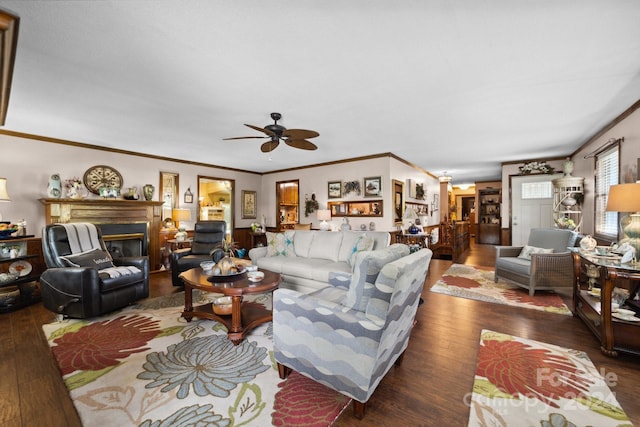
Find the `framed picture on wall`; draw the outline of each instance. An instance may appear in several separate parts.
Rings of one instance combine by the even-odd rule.
[[[187,203],[193,203],[193,194],[190,189],[190,186],[185,193],[184,196],[184,202]]]
[[[381,189],[381,177],[379,176],[377,177],[366,177],[363,179],[364,183],[364,197],[371,196],[379,196],[382,194]]]
[[[242,190],[242,210],[241,214],[243,219],[255,219],[257,216],[257,195],[256,191]]]
[[[405,204],[404,195],[404,182],[394,179],[392,182],[393,191],[394,213],[394,222],[398,223],[402,223],[404,211]]]
[[[331,181],[329,182],[328,183],[328,197],[329,199],[336,198],[340,198],[342,193],[342,182],[340,181]]]

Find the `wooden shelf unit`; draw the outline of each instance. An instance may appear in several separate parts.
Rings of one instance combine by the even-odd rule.
[[[478,229],[477,242],[481,244],[490,244],[499,245],[501,240],[501,190],[498,188],[488,188],[478,190],[478,198],[479,202],[478,215]]]
[[[18,256],[14,258],[6,257],[0,257],[0,273],[8,273],[12,263],[22,260],[31,264],[31,272],[25,276],[19,277],[13,281],[0,284],[0,287],[17,286],[20,290],[20,294],[14,303],[0,306],[0,313],[11,312],[35,303],[40,302],[40,295],[39,290],[36,285],[32,287],[24,286],[33,282],[37,282],[41,274],[46,268],[42,252],[42,246],[41,239],[31,236],[11,237],[0,239],[0,248],[7,247],[14,247],[18,248]]]
[[[603,354],[613,357],[617,356],[619,351],[640,355],[640,322],[625,321],[613,318],[611,306],[613,290],[617,287],[627,289],[629,293],[629,299],[625,308],[633,309],[636,313],[636,317],[640,316],[640,308],[634,298],[640,291],[640,266],[628,264],[624,265],[588,254],[582,253],[577,248],[573,251],[574,263],[574,313],[583,320],[586,325],[601,343],[601,350]],[[598,277],[594,279],[594,288],[600,288],[600,298],[589,294],[588,285],[588,280],[586,272],[589,268],[598,272]]]
[[[328,208],[331,212],[332,217],[383,217],[383,199],[376,199],[374,200],[341,201],[339,202],[327,202]]]
[[[584,178],[568,176],[563,177],[552,180],[554,196],[553,208],[554,222],[560,228],[569,228],[579,233],[582,225],[582,218],[581,201],[583,197],[583,190]],[[570,227],[562,227],[564,218],[572,220],[574,225]]]

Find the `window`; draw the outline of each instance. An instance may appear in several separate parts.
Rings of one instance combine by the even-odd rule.
[[[547,181],[543,182],[528,182],[522,183],[521,191],[522,199],[536,199],[551,198],[553,194],[552,185],[551,181]]]
[[[617,144],[596,155],[595,182],[595,231],[597,235],[617,240],[618,232],[618,216],[617,212],[607,212],[606,208],[608,197],[610,187],[619,183],[619,147]]]

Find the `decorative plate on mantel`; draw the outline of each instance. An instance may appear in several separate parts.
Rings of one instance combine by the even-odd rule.
[[[115,169],[109,166],[101,165],[97,165],[88,169],[85,173],[83,179],[86,188],[94,194],[100,195],[100,188],[107,187],[121,189],[123,183],[123,179],[120,173]]]

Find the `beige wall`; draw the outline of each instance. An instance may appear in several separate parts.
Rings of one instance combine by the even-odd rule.
[[[585,156],[593,152],[604,145],[611,138],[617,139],[625,137],[620,147],[620,168],[621,172],[620,183],[635,182],[638,178],[637,164],[640,157],[640,108],[635,111],[576,153],[572,158],[574,162],[574,171],[571,175],[585,177],[584,189],[585,193],[585,198],[583,206],[583,233],[594,234],[594,179],[595,161],[593,157],[585,159]]]
[[[0,134],[0,152],[14,154],[0,157],[0,176],[7,178],[11,202],[0,203],[0,211],[5,220],[16,221],[24,218],[27,222],[27,233],[39,236],[44,225],[44,208],[38,199],[47,197],[48,182],[51,175],[57,172],[63,181],[74,177],[82,178],[86,170],[95,165],[107,165],[116,169],[123,176],[123,188],[134,186],[140,191],[143,185],[149,183],[156,187],[154,200],[161,200],[158,189],[160,178],[160,171],[179,173],[178,200],[181,208],[188,208],[192,210],[192,219],[197,218],[197,176],[202,175],[236,179],[236,190],[260,190],[261,175],[257,174],[232,171],[219,168],[192,165],[164,160],[159,160],[101,150],[33,140]],[[248,227],[252,221],[240,219],[240,198],[236,197],[235,202],[236,218],[235,227]],[[185,204],[183,196],[189,186],[194,194],[194,203]],[[192,227],[194,221],[184,223],[188,227]],[[91,193],[91,198],[99,198]]]
[[[0,212],[5,220],[14,221],[26,219],[28,233],[40,236],[44,223],[44,209],[38,199],[47,197],[48,182],[51,175],[57,172],[62,180],[83,176],[86,170],[95,165],[108,165],[118,170],[123,177],[123,188],[135,186],[140,190],[148,182],[156,187],[155,200],[160,200],[158,188],[160,171],[179,173],[178,200],[181,208],[191,208],[193,221],[184,225],[191,228],[197,217],[197,175],[235,180],[236,197],[234,197],[236,227],[249,227],[254,219],[241,219],[241,190],[258,191],[258,222],[267,217],[267,226],[274,226],[276,209],[275,182],[297,178],[300,183],[300,222],[318,223],[315,213],[304,218],[304,196],[315,193],[321,209],[327,207],[327,181],[362,179],[366,177],[381,176],[384,218],[349,218],[353,228],[359,228],[361,223],[375,222],[377,230],[394,230],[390,184],[392,178],[405,181],[409,179],[424,183],[428,199],[439,192],[437,179],[390,156],[264,175],[247,172],[230,171],[225,169],[149,158],[95,149],[41,141],[0,134],[0,151],[14,155],[0,157],[0,176],[8,179],[8,189],[12,202],[0,203]],[[185,205],[183,195],[189,186],[194,194],[194,203]],[[437,216],[428,216],[429,225],[437,223]],[[341,217],[332,221],[335,227],[340,227]],[[90,198],[99,198],[91,193]]]
[[[575,153],[566,153],[574,163],[573,176],[585,178],[584,186],[585,196],[583,204],[583,218],[582,233],[587,234],[594,234],[594,184],[595,158],[585,158],[585,156],[593,152],[604,145],[611,138],[617,139],[625,137],[621,145],[620,158],[621,182],[633,182],[638,179],[637,165],[640,158],[640,107],[640,101],[635,106],[635,110],[626,117],[620,119],[609,129],[590,141]],[[523,163],[503,165],[502,174],[503,199],[502,208],[502,228],[509,228],[510,207],[509,192],[510,176],[519,174],[518,166]],[[558,171],[562,171],[563,158],[547,162]]]
[[[409,179],[425,184],[426,201],[432,200],[434,194],[440,193],[437,179],[392,157],[385,156],[376,158],[306,168],[282,172],[265,174],[262,179],[261,190],[258,200],[260,215],[266,215],[266,226],[275,226],[276,205],[275,194],[276,182],[298,179],[300,184],[299,192],[300,196],[300,223],[312,223],[312,227],[317,227],[319,223],[315,212],[306,217],[304,215],[304,204],[305,196],[310,197],[314,192],[320,209],[326,209],[328,200],[327,187],[329,181],[340,181],[361,180],[366,177],[382,176],[382,191],[383,209],[383,218],[362,217],[348,217],[352,229],[359,229],[362,223],[368,226],[369,222],[374,222],[378,231],[390,231],[396,229],[393,216],[393,202],[391,188],[391,179],[397,179],[405,182]],[[330,223],[333,228],[339,228],[342,223],[342,218],[332,218]],[[436,214],[427,216],[428,225],[435,224],[439,221]],[[379,197],[368,198],[353,196],[348,199],[332,199],[330,201],[375,199]],[[407,198],[407,200],[418,201],[414,199]]]

